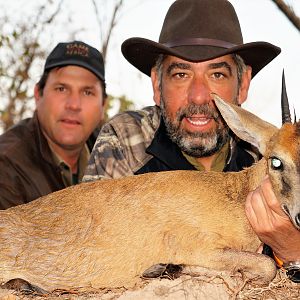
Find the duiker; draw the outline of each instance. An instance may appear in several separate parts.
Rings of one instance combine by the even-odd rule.
[[[240,172],[230,173],[187,171],[175,171],[151,173],[114,180],[106,180],[89,183],[83,183],[48,195],[28,204],[19,206],[0,212],[0,277],[3,282],[15,278],[22,278],[46,290],[75,288],[129,287],[134,285],[142,274],[147,275],[152,272],[151,266],[162,264],[177,264],[183,267],[198,266],[220,270],[242,270],[253,277],[258,276],[262,283],[271,281],[277,272],[273,259],[255,252],[261,243],[249,224],[244,212],[246,195],[258,186],[267,173],[270,176],[276,195],[295,226],[300,229],[300,192],[299,179],[300,123],[285,124],[280,130],[241,108],[223,101],[217,95],[213,95],[215,103],[230,128],[241,138],[257,147],[264,157],[255,165]]]

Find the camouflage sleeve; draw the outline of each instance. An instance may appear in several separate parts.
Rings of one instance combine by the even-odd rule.
[[[106,124],[100,132],[95,144],[87,167],[82,181],[92,181],[105,178],[118,178],[129,175],[133,175],[133,173],[130,169],[130,167],[124,155],[122,147],[114,129],[110,124]]]
[[[92,181],[102,179],[118,178],[132,175],[148,161],[152,158],[145,151],[150,144],[159,125],[160,116],[159,109],[154,106],[137,111],[131,111],[117,115],[102,127],[94,146],[90,159],[82,181]]]

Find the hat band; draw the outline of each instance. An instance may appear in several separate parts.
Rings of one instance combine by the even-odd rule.
[[[170,48],[174,47],[183,46],[191,46],[195,45],[208,46],[212,46],[226,48],[231,48],[237,46],[237,45],[232,43],[221,40],[204,38],[188,38],[186,39],[180,39],[172,41],[167,43],[163,43],[166,47],[170,47]]]

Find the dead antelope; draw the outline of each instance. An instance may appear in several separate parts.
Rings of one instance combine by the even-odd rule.
[[[176,264],[184,267],[199,266],[220,270],[242,270],[260,278],[261,282],[271,281],[276,273],[276,266],[271,258],[255,253],[261,243],[252,230],[245,215],[244,206],[246,195],[257,187],[268,173],[277,196],[296,227],[300,228],[300,206],[299,167],[300,123],[283,125],[280,130],[241,108],[223,101],[214,94],[215,103],[227,123],[236,135],[257,147],[264,157],[256,165],[236,173],[230,173],[187,171],[175,171],[151,173],[114,180],[106,180],[81,184],[56,192],[25,205],[19,206],[0,212],[0,280],[4,282],[14,278],[21,278],[50,291],[54,289],[119,287],[129,287],[134,285],[143,273],[148,276],[152,271],[151,266],[160,264]]]

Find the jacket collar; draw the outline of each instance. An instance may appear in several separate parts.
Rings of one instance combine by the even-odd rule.
[[[36,142],[37,142],[38,150],[43,159],[50,164],[54,165],[54,162],[51,150],[48,144],[47,140],[42,131],[36,112],[35,111],[32,120],[34,129],[33,132]]]

